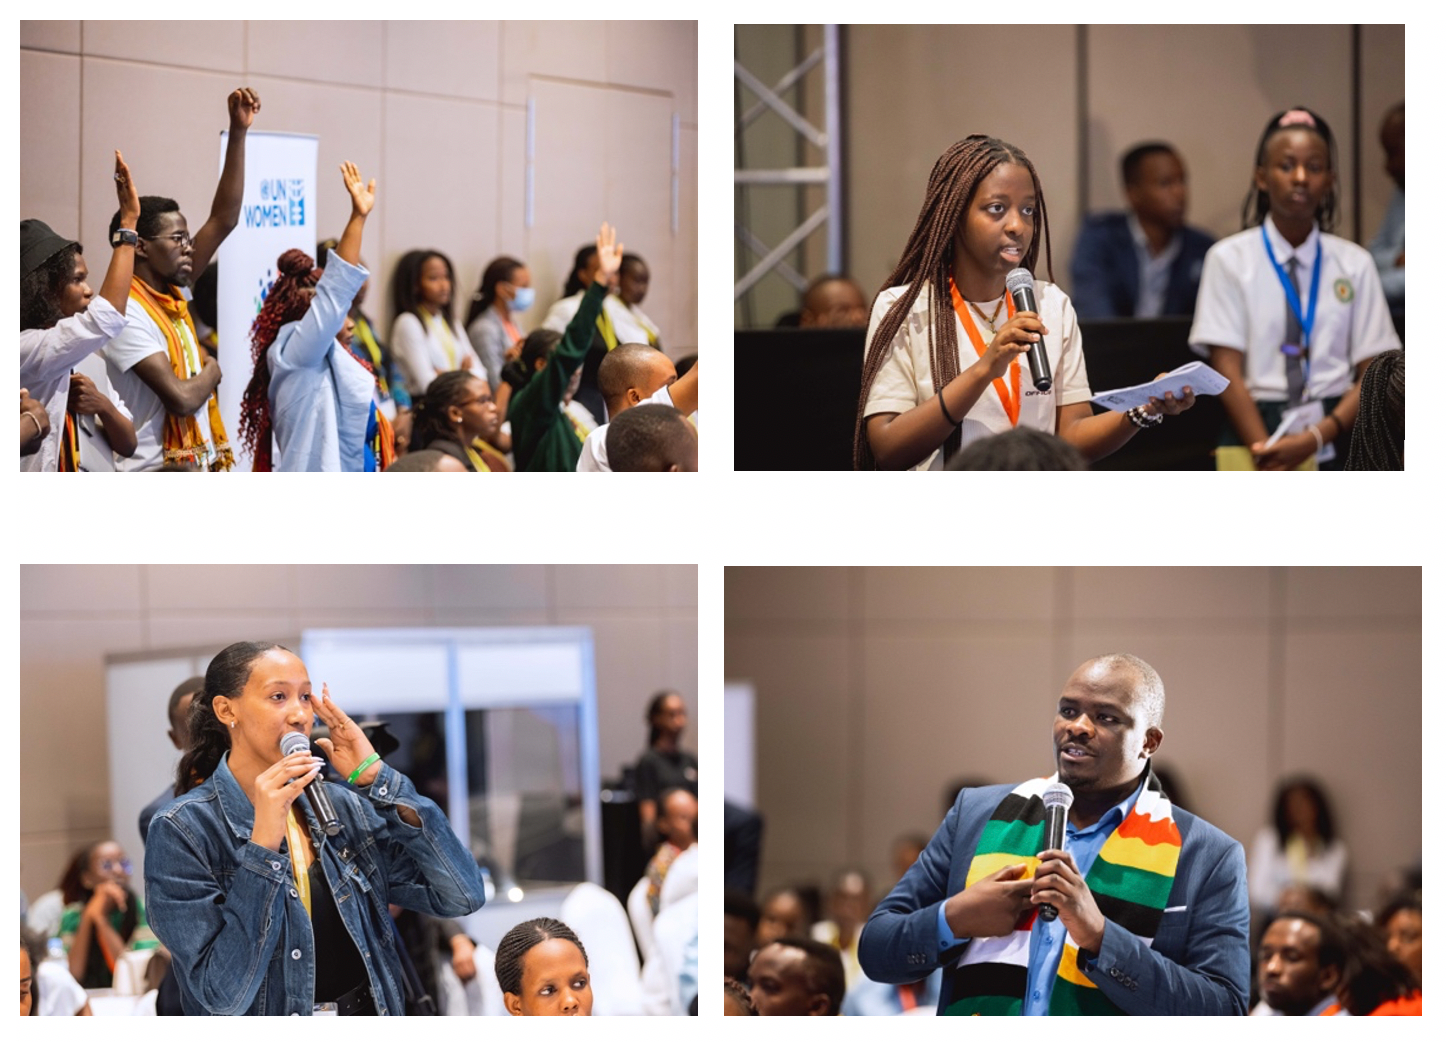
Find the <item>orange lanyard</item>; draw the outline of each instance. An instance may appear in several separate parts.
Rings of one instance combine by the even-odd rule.
[[[1017,355],[1011,360],[1009,371],[1012,395],[1002,376],[993,379],[993,386],[1000,399],[1012,427],[1017,427],[1020,408],[1020,370]],[[969,313],[968,307],[957,288],[951,275],[949,279],[950,292],[954,309],[965,329],[979,357],[983,358],[987,348]],[[1016,312],[1011,298],[1007,293],[1005,299],[1008,309],[1008,317],[1012,318]]]

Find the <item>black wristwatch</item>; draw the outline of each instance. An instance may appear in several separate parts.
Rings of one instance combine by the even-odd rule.
[[[113,248],[123,245],[128,245],[135,248],[138,245],[139,239],[137,232],[133,229],[123,228],[118,228],[111,238],[111,244]]]

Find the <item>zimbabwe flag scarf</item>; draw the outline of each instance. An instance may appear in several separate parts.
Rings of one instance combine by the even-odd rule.
[[[1151,944],[1172,886],[1182,841],[1170,805],[1153,773],[1147,769],[1145,783],[1131,812],[1105,842],[1084,880],[1108,920]],[[1037,912],[1032,908],[1021,917],[1010,936],[972,940],[955,966],[949,968],[951,1003],[944,1012],[951,1015],[1020,1015],[1026,986],[1030,939]],[[1025,878],[1033,878],[1044,839],[1045,817],[1041,794],[1053,778],[1034,779],[1015,788],[997,807],[983,829],[967,874],[966,888],[1010,864],[1026,863]],[[1121,1011],[1078,969],[1078,946],[1067,936],[1049,1006],[1050,1015],[1119,1015]]]
[[[194,327],[184,297],[157,293],[139,277],[134,275],[131,286],[130,300],[140,305],[166,339],[169,360],[175,375],[182,380],[190,379],[200,372],[203,364]],[[204,454],[205,439],[194,416],[178,417],[166,412],[163,430],[164,463],[200,464],[213,471],[230,470],[234,462],[215,393],[208,399],[207,412],[214,455],[207,459]]]

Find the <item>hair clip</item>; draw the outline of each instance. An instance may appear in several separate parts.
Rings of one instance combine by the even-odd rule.
[[[1302,109],[1293,109],[1284,113],[1277,122],[1277,126],[1282,127],[1296,125],[1304,125],[1313,128],[1317,126],[1316,119],[1309,111]]]

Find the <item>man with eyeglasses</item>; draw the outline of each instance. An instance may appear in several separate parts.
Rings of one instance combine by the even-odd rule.
[[[130,460],[118,461],[118,470],[192,469],[229,470],[234,460],[214,392],[223,376],[214,357],[200,346],[182,291],[207,266],[218,248],[238,223],[243,198],[246,134],[260,108],[259,96],[250,88],[238,88],[227,97],[230,120],[226,157],[208,218],[192,238],[177,202],[164,197],[142,196],[140,217],[134,233],[118,228],[118,213],[111,223],[112,238],[129,235],[135,242],[135,267],[124,330],[103,349],[110,381],[133,414],[138,446]]]

